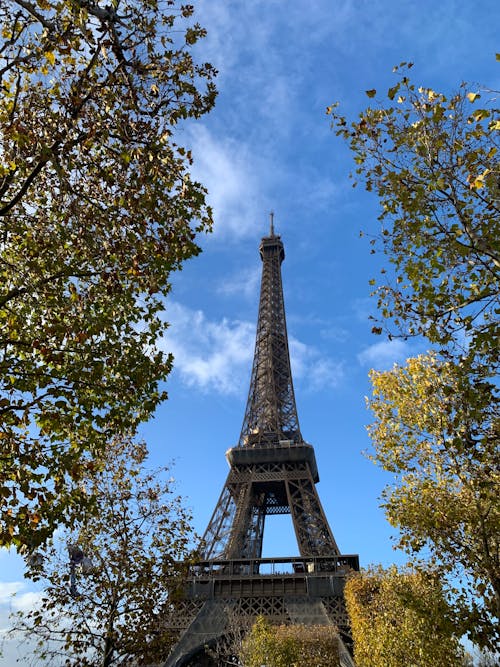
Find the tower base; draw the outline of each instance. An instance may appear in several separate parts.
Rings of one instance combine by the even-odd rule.
[[[187,585],[186,596],[172,617],[172,621],[183,633],[163,667],[179,667],[197,664],[196,656],[200,656],[198,664],[206,664],[201,657],[207,648],[231,643],[231,635],[238,629],[249,629],[258,616],[264,616],[275,624],[335,625],[339,632],[339,664],[343,667],[355,667],[349,650],[351,646],[348,619],[344,604],[343,591],[347,571],[359,569],[358,557],[350,555],[327,558],[294,558],[212,561],[200,563],[193,567]]]

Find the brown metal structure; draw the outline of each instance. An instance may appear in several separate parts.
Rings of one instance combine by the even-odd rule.
[[[203,561],[191,570],[187,595],[181,612],[177,609],[177,621],[184,634],[164,667],[206,663],[189,662],[204,645],[222,637],[227,630],[229,614],[238,617],[264,615],[280,623],[336,624],[344,638],[348,638],[348,623],[343,601],[343,583],[347,570],[358,569],[358,557],[341,555],[321,505],[315,486],[319,479],[313,446],[303,440],[300,430],[292,381],[281,274],[281,264],[285,256],[283,242],[275,233],[272,218],[270,234],[262,239],[259,252],[263,263],[256,341],[250,387],[239,443],[225,453],[230,469],[225,485],[203,538]],[[262,559],[262,548],[266,515],[290,513],[301,557],[285,559]],[[346,650],[343,665],[353,665]],[[284,571],[275,568],[279,564]]]

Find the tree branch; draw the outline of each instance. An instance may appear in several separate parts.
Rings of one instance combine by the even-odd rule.
[[[26,0],[15,0],[16,4],[22,7],[46,28],[47,30],[52,31],[54,28],[54,24],[46,19],[32,4]]]

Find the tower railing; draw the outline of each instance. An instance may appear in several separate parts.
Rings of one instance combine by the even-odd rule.
[[[250,576],[268,577],[285,575],[298,576],[319,574],[323,575],[327,574],[345,576],[350,571],[359,571],[359,556],[354,554],[322,557],[282,557],[245,559],[213,560],[198,562],[190,566],[188,573],[188,577],[199,578],[235,577]]]

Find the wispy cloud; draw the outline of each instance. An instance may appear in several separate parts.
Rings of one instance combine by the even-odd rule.
[[[225,394],[244,394],[244,384],[248,379],[253,351],[255,332],[255,326],[245,321],[223,319],[219,321],[209,320],[201,310],[192,310],[178,303],[170,302],[167,314],[171,326],[163,340],[164,348],[174,354],[176,370],[185,384],[206,391],[215,391]]]
[[[410,356],[410,346],[405,342],[398,339],[388,341],[380,341],[362,350],[358,355],[358,360],[362,366],[368,366],[377,370],[387,370],[395,363],[400,363],[405,361]]]
[[[249,269],[243,269],[230,277],[222,283],[219,284],[216,288],[217,293],[227,295],[241,295],[247,298],[254,298],[256,301],[258,297],[258,288],[260,283],[261,267],[257,265],[253,268]]]
[[[175,302],[170,302],[167,314],[170,323],[170,327],[163,340],[164,349],[172,352],[175,358],[174,367],[182,382],[188,386],[204,391],[214,391],[222,394],[243,396],[247,391],[254,349],[255,333],[255,324],[248,321],[223,319],[219,320],[211,320],[200,310],[193,310]],[[290,352],[293,377],[308,391],[317,391],[337,387],[344,377],[343,365],[321,354],[319,350],[290,336]]]
[[[0,604],[10,604],[12,600],[12,596],[16,594],[25,587],[25,583],[18,581],[13,582],[0,582]]]
[[[296,339],[291,337],[289,341],[292,372],[294,379],[303,386],[306,391],[316,392],[338,387],[342,383],[344,376],[344,370],[343,363],[324,356],[321,352],[314,347],[303,343]]]
[[[30,591],[26,591],[26,583],[21,581],[15,581],[13,582],[0,582],[0,605],[4,605],[7,606],[14,611],[28,611],[34,607],[39,601],[42,595],[40,592]]]
[[[190,127],[188,141],[194,156],[193,175],[207,187],[209,193],[208,200],[214,211],[215,225],[215,233],[240,238],[257,235],[257,230],[262,229],[262,220],[267,207],[260,180],[266,180],[266,174],[272,171],[271,167],[267,166],[262,159],[253,154],[247,143],[226,137],[216,136],[207,128],[199,124]]]

